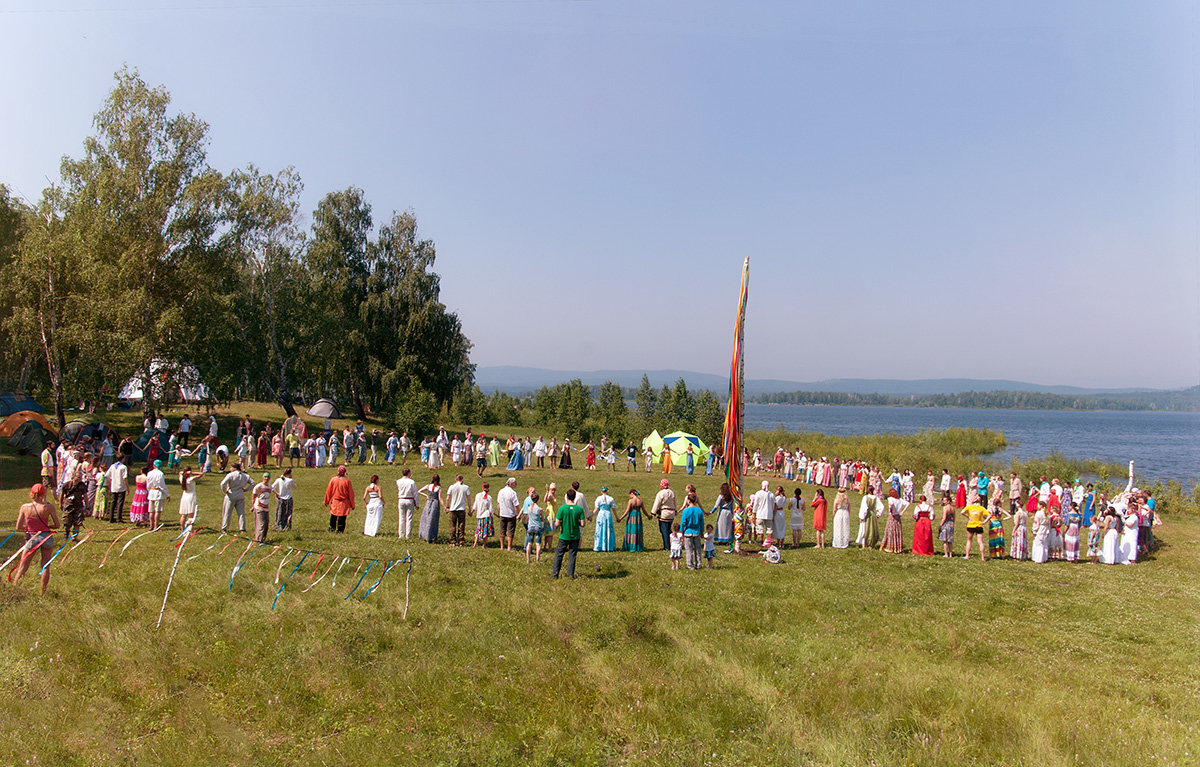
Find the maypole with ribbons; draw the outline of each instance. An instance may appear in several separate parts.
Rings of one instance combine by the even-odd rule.
[[[748,297],[748,280],[749,260],[747,256],[743,265],[740,294],[735,322],[734,345],[732,357],[729,396],[723,434],[723,455],[726,465],[726,475],[736,503],[742,506],[743,398],[744,370],[743,351],[745,313]]]

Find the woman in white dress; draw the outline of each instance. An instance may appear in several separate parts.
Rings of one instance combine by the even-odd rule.
[[[798,548],[801,544],[802,535],[804,527],[804,511],[805,507],[801,489],[796,487],[792,498],[787,500],[787,507],[790,512],[789,527],[791,534],[793,547]]]
[[[784,493],[783,487],[778,485],[774,499],[775,507],[775,512],[771,522],[771,536],[778,546],[783,546],[786,523],[786,518],[788,507],[788,500]]]
[[[441,459],[441,450],[435,445],[430,447],[429,451],[428,466],[431,470],[436,470],[440,468],[442,464]]]
[[[195,483],[200,479],[200,475],[193,475],[190,468],[185,467],[178,477],[182,491],[179,504],[180,530],[186,529],[189,524],[194,524],[198,511],[198,506],[195,489]]]
[[[845,487],[840,487],[835,497],[834,504],[832,547],[842,549],[848,548],[850,543],[850,504]]]
[[[1104,517],[1104,534],[1100,557],[1100,563],[1105,564],[1117,564],[1119,559],[1120,537],[1119,528],[1120,518],[1117,512],[1110,508]]]
[[[326,441],[325,436],[321,435],[316,438],[316,468],[324,467],[326,462]]]
[[[378,483],[378,475],[373,475],[363,494],[363,498],[366,504],[364,528],[364,535],[373,537],[377,535],[383,512],[384,502],[382,495],[382,490]]]
[[[1130,504],[1123,519],[1123,531],[1121,535],[1119,547],[1118,560],[1121,564],[1133,564],[1137,561],[1138,549],[1138,539],[1140,524],[1140,517],[1137,510],[1136,504]]]
[[[1032,540],[1030,551],[1030,560],[1036,563],[1045,563],[1049,558],[1049,543],[1050,527],[1048,522],[1046,504],[1040,502],[1033,519]]]

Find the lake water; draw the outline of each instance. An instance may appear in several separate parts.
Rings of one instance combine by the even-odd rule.
[[[1192,485],[1200,475],[1200,413],[1081,411],[1045,411],[865,406],[826,406],[747,404],[744,411],[746,430],[784,428],[794,431],[810,431],[842,436],[882,433],[911,433],[923,430],[956,427],[983,428],[1002,431],[1011,446],[998,456],[1002,461],[1014,456],[1020,459],[1044,456],[1056,451],[1070,458],[1095,458],[1122,463],[1134,460],[1137,473],[1148,477],[1177,479]]]

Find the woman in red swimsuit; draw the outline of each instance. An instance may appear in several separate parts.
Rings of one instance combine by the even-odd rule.
[[[59,521],[54,505],[45,500],[46,487],[38,482],[30,490],[31,502],[24,504],[20,507],[15,527],[19,530],[24,529],[26,533],[25,549],[13,574],[13,582],[19,581],[28,569],[35,551],[41,550],[41,594],[45,593],[48,586],[50,574],[47,564],[52,557],[54,549],[53,530],[59,527]]]

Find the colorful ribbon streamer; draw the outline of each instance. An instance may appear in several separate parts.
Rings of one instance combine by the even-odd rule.
[[[133,528],[127,528],[119,534],[110,544],[103,557],[102,560],[98,566],[98,569],[104,567],[108,555],[112,548],[115,546],[116,542]]]
[[[364,571],[354,587],[347,595],[344,600],[349,598],[357,589],[373,565],[378,560],[373,560],[367,564],[366,570]]]

